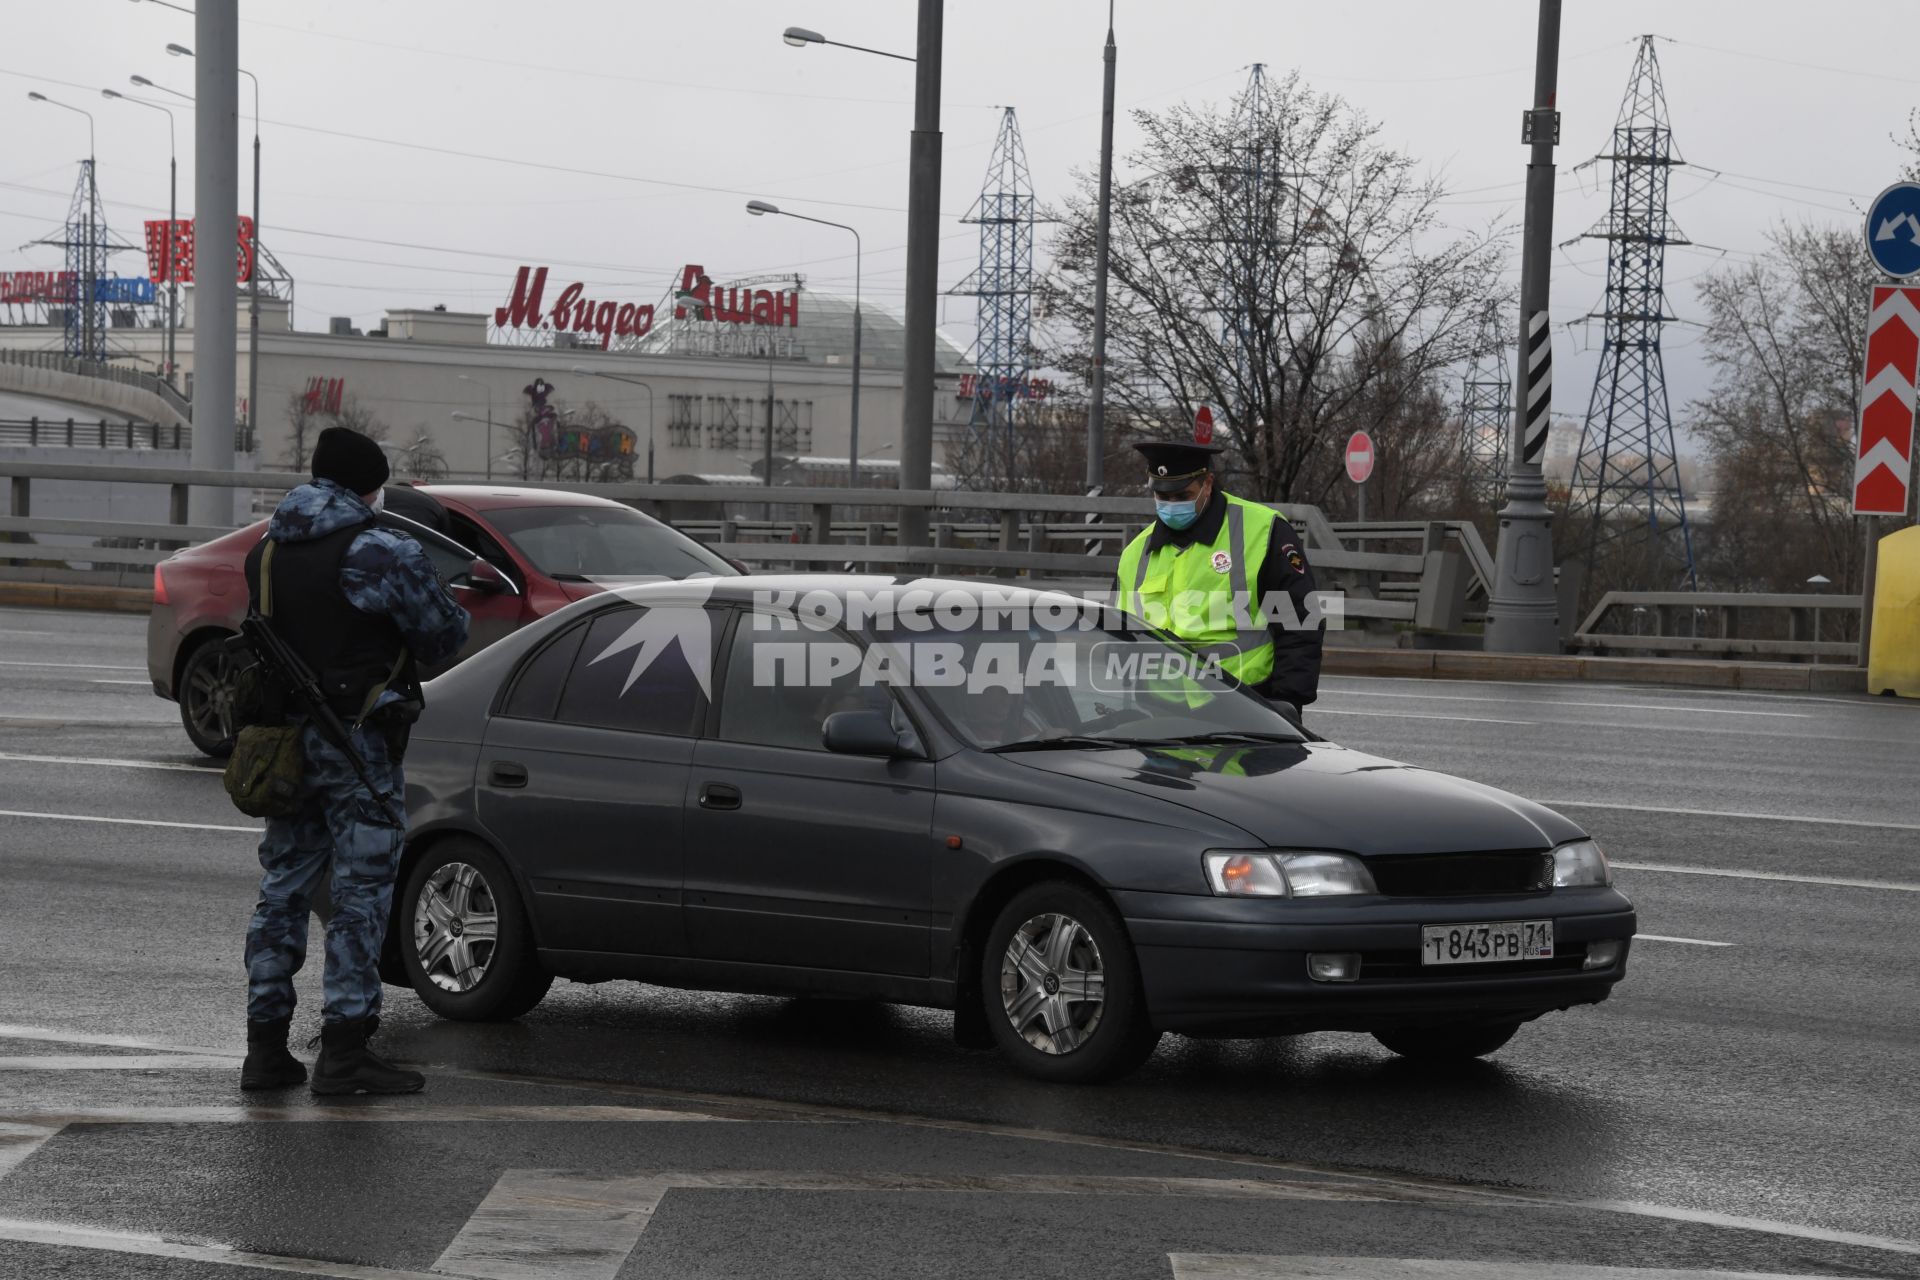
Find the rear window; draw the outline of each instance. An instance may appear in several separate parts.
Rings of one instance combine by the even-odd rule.
[[[682,579],[698,576],[737,576],[737,571],[719,556],[670,527],[628,508],[588,506],[530,506],[487,511],[488,522],[546,576],[567,581],[605,577],[652,577]]]

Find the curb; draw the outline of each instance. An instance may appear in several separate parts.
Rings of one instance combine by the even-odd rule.
[[[149,589],[95,586],[71,584],[0,582],[0,605],[91,610],[146,614],[152,611],[152,593]]]
[[[1866,671],[1861,667],[1681,659],[1590,657],[1569,655],[1492,654],[1464,651],[1343,648],[1330,646],[1324,650],[1323,674],[1472,680],[1579,681],[1775,691],[1866,692]]]

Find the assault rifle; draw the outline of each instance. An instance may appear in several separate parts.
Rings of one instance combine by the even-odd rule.
[[[274,631],[269,621],[251,609],[241,624],[241,631],[270,684],[290,695],[307,712],[320,736],[343,754],[384,815],[404,831],[406,824],[404,807],[396,807],[397,799],[374,782],[367,764],[353,743],[351,729],[330,705],[318,680],[302,658]]]

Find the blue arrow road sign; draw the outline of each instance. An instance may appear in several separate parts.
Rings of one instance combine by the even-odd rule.
[[[1866,245],[1876,265],[1889,276],[1905,278],[1920,272],[1920,183],[1901,182],[1889,187],[1878,196],[1869,208],[1865,226]]]

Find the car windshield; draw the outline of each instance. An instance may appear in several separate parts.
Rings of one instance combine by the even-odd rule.
[[[552,505],[487,510],[486,520],[543,574],[561,580],[630,577],[659,577],[682,579],[704,575],[735,576],[739,572],[721,557],[677,531],[628,508]]]
[[[911,683],[960,737],[983,751],[1012,751],[1176,744],[1191,741],[1304,741],[1304,736],[1272,705],[1220,673],[1214,665],[1117,613],[1087,610],[1069,627],[1058,616],[1015,621],[1013,626],[989,625],[984,619],[956,628],[928,615],[896,617],[870,630],[867,666],[891,668],[898,683]]]

